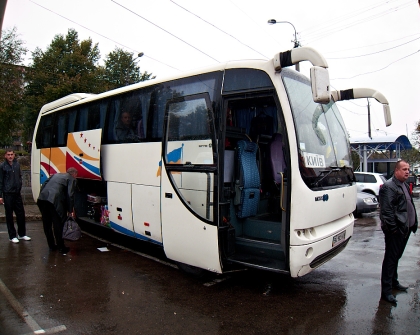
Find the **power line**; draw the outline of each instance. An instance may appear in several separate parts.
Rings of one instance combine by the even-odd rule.
[[[378,72],[383,70],[387,68],[393,64],[411,56],[419,52],[420,52],[420,50],[417,50],[417,51],[401,58],[393,62],[382,68],[377,70],[364,73],[355,75],[355,76],[343,78],[334,78],[330,80],[334,80],[351,79],[360,76],[369,74]]]
[[[117,2],[113,0],[110,0],[121,7],[126,10],[141,18],[149,23],[162,30],[173,37],[174,37],[184,43],[203,54],[217,62],[219,63],[221,62],[201,50],[189,43],[177,36],[168,31],[154,23],[135,12]]]
[[[385,15],[389,14],[403,8],[396,7],[394,8],[388,8],[378,13],[373,13],[366,17],[362,18],[357,21],[353,20],[347,23],[344,21],[348,21],[354,17],[359,16],[368,12],[383,5],[388,5],[391,1],[386,2],[382,2],[380,5],[370,8],[359,13],[356,13],[348,18],[343,19],[339,18],[336,19],[337,23],[333,23],[328,25],[324,28],[317,29],[320,32],[311,32],[306,35],[316,35],[311,38],[320,39],[323,35],[328,34],[332,31],[334,32],[343,30],[349,28],[358,24],[371,21]],[[411,1],[403,4],[402,7],[406,7],[412,5]],[[341,25],[345,27],[340,29],[339,29]],[[393,1],[399,1],[395,0]],[[338,26],[339,27],[333,27]]]
[[[117,44],[135,52],[135,53],[139,53],[139,51],[132,48],[128,46],[122,44],[110,38],[91,29],[66,17],[56,12],[37,3],[31,0],[29,0],[29,1],[38,6],[56,15],[85,29],[93,33],[113,42]],[[150,56],[145,54],[144,57],[146,57],[155,61],[159,63],[174,69],[180,71],[180,70],[172,66],[158,60]]]
[[[344,109],[351,113],[356,115],[363,116],[367,115],[367,113],[358,113],[351,110],[345,107],[340,104],[339,105],[339,109]],[[361,105],[360,107],[362,107]]]
[[[420,39],[420,37],[419,37],[412,40],[396,46],[386,49],[371,53],[362,55],[352,56],[347,57],[327,58],[328,59],[346,59],[363,57],[372,55],[380,53],[387,51],[392,50],[399,47],[410,43],[419,39]]]
[[[190,14],[195,16],[209,25],[225,34],[234,39],[241,44],[245,46],[264,57],[268,59],[268,57],[246,44],[241,41],[237,38],[221,29],[213,24],[207,21],[191,11],[172,0],[169,1],[176,5],[182,9],[186,11]]]
[[[382,1],[376,4],[367,6],[363,8],[354,11],[341,16],[336,16],[331,20],[330,18],[327,22],[324,27],[321,25],[317,24],[315,30],[314,28],[310,27],[301,31],[301,33],[306,31],[308,30],[312,30],[312,32],[309,32],[309,35],[321,30],[326,29],[336,24],[336,22],[342,23],[343,21],[354,17],[360,15],[373,9],[381,6],[396,1],[400,1],[398,0],[392,0],[386,2]]]
[[[374,46],[391,43],[397,41],[414,36],[418,36],[420,33],[417,33],[402,37],[389,41],[373,44],[371,44],[363,46],[351,48],[338,50],[323,52],[324,56],[325,55],[333,53],[337,53],[352,50],[366,48],[370,48]]]
[[[267,29],[267,23],[268,22],[264,21],[264,26],[262,26],[259,22],[255,21],[253,17],[251,16],[235,3],[233,1],[229,0],[229,2],[245,15],[245,16],[257,26],[264,32],[264,34],[268,36],[280,46],[281,46],[276,36],[275,38],[272,33],[273,30],[271,29]]]
[[[342,25],[335,28],[333,27],[335,24],[331,25],[331,28],[327,27],[328,28],[322,28],[326,31],[321,31],[316,33],[312,33],[313,37],[307,40],[303,39],[307,44],[326,37],[332,34],[352,27],[359,24],[368,22],[386,15],[393,13],[398,10],[404,9],[412,5],[412,2],[410,1],[398,7],[386,9],[386,10],[379,13],[375,13],[367,17],[354,21],[347,23],[342,24]],[[340,24],[342,22],[336,23]],[[311,35],[311,33],[308,34]],[[356,14],[359,15],[361,14]]]

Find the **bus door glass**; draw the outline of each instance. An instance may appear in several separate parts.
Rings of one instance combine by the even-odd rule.
[[[218,248],[218,228],[216,222],[216,210],[215,179],[217,168],[215,150],[215,131],[213,115],[209,95],[205,93],[175,99],[168,102],[166,107],[161,180],[161,201],[162,237],[165,252],[168,258],[190,265],[216,272],[221,272]]]

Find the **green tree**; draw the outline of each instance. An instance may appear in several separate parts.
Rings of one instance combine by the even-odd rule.
[[[25,68],[22,64],[23,58],[27,51],[22,40],[18,38],[17,29],[15,28],[3,31],[0,42],[0,132],[0,145],[4,146],[8,146],[12,144],[12,140],[13,134],[17,134],[21,128],[23,117],[23,102],[24,82]]]
[[[125,86],[139,82],[155,78],[152,74],[146,71],[143,73],[140,72],[140,68],[137,64],[136,60],[138,57],[134,57],[134,54],[123,50],[123,49],[117,47],[107,55],[105,60],[104,75],[104,80],[107,84],[107,89],[112,89]]]
[[[29,134],[34,126],[40,109],[43,105],[67,95],[78,92],[97,93],[104,91],[105,87],[101,77],[101,72],[97,64],[100,58],[100,52],[97,44],[93,44],[91,39],[79,41],[78,34],[74,29],[69,29],[66,36],[60,35],[56,35],[50,44],[44,52],[40,48],[36,48],[32,55],[33,62],[30,70],[27,75],[26,98],[27,109],[26,114],[26,130]]]
[[[416,124],[416,127],[413,133],[412,134],[414,142],[417,147],[420,147],[420,122],[419,120]]]
[[[409,163],[411,167],[420,163],[420,151],[415,148],[413,148],[409,150],[402,150],[401,153],[401,158],[405,160]]]

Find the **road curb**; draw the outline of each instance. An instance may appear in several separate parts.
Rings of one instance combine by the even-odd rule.
[[[42,217],[41,215],[26,215],[25,218],[26,222],[31,221],[39,221],[43,218]],[[0,223],[6,223],[6,218],[7,217],[4,216],[0,217]],[[14,221],[16,224],[16,218],[14,215]]]

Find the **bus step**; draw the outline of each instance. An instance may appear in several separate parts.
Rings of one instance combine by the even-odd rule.
[[[243,222],[242,227],[242,234],[248,238],[252,240],[258,240],[270,242],[279,244],[281,236],[281,222],[276,221],[260,220],[252,218],[248,218]]]
[[[282,247],[279,243],[274,243],[258,240],[245,238],[241,237],[237,237],[235,240],[235,254],[251,255],[254,256],[266,258],[270,258],[284,260],[284,251]]]
[[[240,252],[235,252],[235,254],[231,255],[228,259],[231,263],[244,265],[247,267],[251,267],[281,272],[284,272],[286,269],[286,264],[284,260],[285,259],[281,259],[252,254]]]

